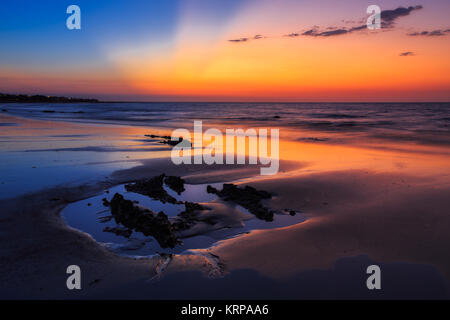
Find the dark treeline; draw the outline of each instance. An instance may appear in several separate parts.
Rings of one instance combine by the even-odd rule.
[[[42,102],[53,103],[51,102],[60,103],[83,102],[96,103],[100,101],[96,99],[85,99],[81,98],[63,97],[54,96],[34,95],[26,95],[22,94],[18,95],[10,94],[4,94],[0,93],[0,102],[24,102],[22,103]]]

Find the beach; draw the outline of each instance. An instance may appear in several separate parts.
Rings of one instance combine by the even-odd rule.
[[[3,104],[0,119],[1,185],[0,212],[0,297],[6,299],[212,299],[216,298],[251,299],[448,299],[450,275],[449,243],[450,137],[448,133],[449,104],[319,104],[314,106],[285,104],[241,105],[197,104],[25,104]],[[110,210],[102,206],[101,199],[112,200],[117,187],[125,197],[133,195],[125,186],[161,175],[183,178],[187,190],[178,194],[166,189],[178,201],[195,202],[208,208],[181,237],[185,247],[164,248],[154,240],[135,250],[151,250],[143,255],[129,247],[121,251],[101,239],[102,233],[89,233],[83,226],[97,223],[95,210]],[[192,119],[202,119],[205,126],[219,128],[278,128],[280,132],[280,168],[275,176],[261,176],[260,165],[174,164],[170,157],[171,147],[156,137],[168,135],[176,128],[192,129]],[[275,213],[273,221],[263,221],[225,198],[206,192],[207,184],[222,190],[224,182],[244,189],[246,185],[272,195],[259,203]],[[383,272],[383,292],[369,291],[366,287],[366,267],[372,264],[380,265]],[[82,290],[66,290],[66,270],[68,265],[79,265],[82,271]],[[82,220],[78,229],[76,216],[82,212],[94,217],[92,223]],[[174,215],[184,210],[174,206]]]

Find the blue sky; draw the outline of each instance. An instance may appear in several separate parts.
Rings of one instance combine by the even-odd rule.
[[[450,34],[439,38],[407,37],[406,33],[449,28],[450,0],[429,0],[425,2],[414,2],[407,0],[349,0],[345,1],[325,0],[133,0],[123,1],[91,0],[63,1],[1,0],[0,8],[0,91],[111,97],[120,89],[122,95],[129,93],[130,99],[140,96],[171,99],[171,95],[180,95],[180,100],[190,94],[187,90],[199,92],[206,87],[214,95],[226,85],[236,87],[232,93],[224,92],[220,99],[231,94],[242,96],[264,93],[276,86],[277,93],[270,93],[281,97],[294,80],[308,86],[313,82],[305,78],[308,74],[314,82],[314,93],[323,83],[323,90],[327,89],[329,72],[325,73],[324,64],[340,60],[344,63],[349,49],[359,45],[356,51],[361,52],[377,43],[382,50],[374,60],[388,61],[384,67],[386,75],[391,72],[401,52],[413,52],[408,62],[420,60],[424,72],[430,73],[426,83],[421,83],[417,72],[406,65],[397,74],[399,88],[405,92],[409,79],[419,78],[413,85],[417,87],[439,87],[441,96],[446,96],[448,81],[444,81],[448,63],[440,62],[441,75],[438,64],[426,65],[436,59],[442,59],[438,49],[447,50]],[[324,40],[298,38],[286,43],[285,34],[304,31],[313,28],[346,28],[346,20],[361,21],[365,19],[365,8],[372,3],[379,4],[383,10],[419,5],[424,8],[397,20],[395,29],[387,30],[384,42],[378,37],[366,37],[363,33]],[[67,30],[66,25],[66,9],[71,3],[81,7],[82,30]],[[266,40],[231,46],[227,39],[250,37],[261,33]],[[355,70],[348,84],[356,87],[363,77]],[[299,85],[288,92],[294,100],[302,96],[296,93],[306,91]],[[332,42],[334,48],[327,56],[321,48],[328,48]],[[231,68],[239,68],[242,75],[233,73]],[[324,73],[322,77],[314,75],[311,70]],[[337,63],[335,73],[337,77],[341,69]],[[400,75],[405,74],[405,80],[400,84]],[[313,51],[321,51],[319,55],[312,55]],[[284,48],[276,51],[275,45]],[[289,58],[293,64],[284,63]],[[359,53],[357,60],[364,57]]]

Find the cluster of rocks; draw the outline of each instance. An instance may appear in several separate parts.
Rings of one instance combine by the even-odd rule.
[[[146,236],[153,236],[158,242],[162,248],[174,248],[180,241],[175,234],[175,230],[168,218],[168,216],[161,211],[157,214],[146,208],[135,205],[132,201],[124,199],[123,195],[116,193],[110,203],[111,213],[117,223],[122,225],[128,229],[143,233]]]
[[[171,222],[167,215],[162,211],[157,214],[146,208],[136,205],[133,201],[125,199],[121,194],[116,193],[110,203],[111,213],[117,224],[124,226],[124,228],[120,227],[106,227],[103,231],[115,233],[117,235],[130,238],[132,231],[142,232],[145,236],[153,236],[158,242],[162,248],[172,248],[181,243],[176,234],[177,231],[185,230],[190,228],[198,221],[197,218],[199,211],[208,209],[199,204],[190,202],[184,202],[185,210],[182,212]]]
[[[178,214],[173,223],[175,230],[180,231],[189,229],[198,222],[197,218],[200,211],[207,210],[205,207],[197,203],[189,202],[185,201],[187,202],[184,202],[185,207],[184,211]]]
[[[172,146],[178,145],[179,143],[183,142],[184,139],[182,137],[178,137],[178,139],[173,141],[171,136],[162,136],[151,134],[148,135],[144,135],[147,137],[154,139],[160,139],[162,140],[158,142],[164,144],[166,144]],[[188,143],[188,147],[189,146],[192,144],[188,141],[184,141]]]
[[[139,180],[134,183],[125,185],[125,189],[130,192],[133,192],[148,196],[156,200],[158,200],[164,203],[178,204],[179,202],[173,197],[167,193],[163,186],[165,174],[161,174],[160,176],[156,176],[152,178],[148,179]],[[175,183],[177,186],[177,190],[180,190],[179,182]],[[182,184],[182,189],[184,189],[184,180]],[[173,183],[172,179],[169,180]]]
[[[274,211],[262,205],[261,201],[265,199],[269,199],[273,196],[271,194],[265,191],[258,190],[250,186],[245,186],[244,188],[240,188],[233,184],[223,184],[223,188],[220,191],[213,187],[209,185],[207,187],[207,192],[210,193],[216,194],[222,199],[226,201],[230,201],[235,203],[243,207],[253,214],[258,218],[267,221],[273,221]]]
[[[179,177],[175,176],[166,176],[164,180],[165,184],[179,195],[181,195],[181,193],[185,191],[185,186],[184,188],[185,181]]]
[[[162,248],[172,248],[181,243],[177,236],[177,232],[190,229],[200,221],[215,224],[215,221],[207,221],[199,216],[200,212],[209,209],[197,203],[185,201],[178,201],[164,190],[164,184],[180,195],[185,189],[185,181],[179,177],[162,174],[149,179],[139,180],[134,183],[125,185],[125,190],[148,196],[163,203],[184,204],[186,209],[171,219],[162,211],[156,214],[149,209],[139,206],[135,202],[126,199],[117,192],[111,200],[102,199],[104,205],[111,208],[111,216],[121,227],[106,227],[104,231],[129,238],[133,231],[140,232],[147,236],[151,236],[155,238]],[[207,192],[215,194],[225,201],[233,202],[243,207],[260,219],[267,221],[273,221],[274,211],[264,206],[262,200],[272,198],[270,193],[247,186],[241,188],[233,184],[223,184],[222,191],[208,185]],[[102,222],[109,221],[108,217],[102,217]],[[291,216],[296,212],[290,211]]]

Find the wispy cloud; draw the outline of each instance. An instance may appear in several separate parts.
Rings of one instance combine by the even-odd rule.
[[[393,28],[396,20],[401,17],[409,15],[413,10],[419,10],[423,8],[423,6],[419,5],[417,6],[411,6],[407,8],[401,7],[394,10],[385,10],[381,12],[381,20],[382,28]],[[327,27],[326,30],[332,30],[330,31],[321,31],[318,29],[311,29],[306,31],[301,34],[305,36],[323,37],[327,37],[341,35],[363,30],[367,29],[367,25],[365,24],[364,24],[350,28]]]
[[[321,37],[327,37],[340,35],[359,30],[366,28],[366,25],[362,26],[348,29],[342,28],[329,27],[328,26],[327,31],[321,31],[318,29],[311,29],[304,32],[300,35],[306,36]]]
[[[437,36],[444,36],[449,33],[450,33],[450,29],[445,30],[437,29],[439,30],[427,31],[417,32],[409,33],[408,36],[426,36],[430,37]]]
[[[400,17],[409,15],[412,11],[419,10],[423,8],[422,4],[416,6],[410,6],[407,8],[403,7],[399,7],[393,10],[385,10],[381,12],[381,16],[382,24],[383,27],[393,27],[395,20],[396,20]]]
[[[230,39],[227,41],[232,42],[238,43],[241,42],[247,42],[248,40],[248,38],[240,38],[238,39]]]
[[[250,38],[248,37],[239,38],[235,39],[230,39],[227,41],[237,43],[242,42],[246,42],[252,40],[258,40],[264,38],[266,38],[262,35],[258,34]]]
[[[332,26],[329,26],[324,28],[320,28],[316,26],[308,30],[301,32],[294,32],[284,35],[286,37],[294,38],[302,36],[319,37],[329,37],[341,35],[361,31],[367,29],[367,24],[361,24],[356,26],[348,28]],[[399,7],[393,10],[385,10],[381,12],[381,20],[382,28],[388,29],[393,28],[397,19],[401,17],[410,15],[414,11],[422,9],[423,7],[421,4],[416,6],[404,7]],[[251,39],[259,39],[263,37],[258,35],[252,38],[241,38],[228,40],[228,41],[237,43],[242,42],[246,42]],[[350,23],[355,23],[355,20],[343,20],[345,24]],[[356,23],[364,23],[360,21]],[[409,35],[415,35],[414,33]],[[437,33],[432,35],[438,35]],[[447,30],[443,32],[450,31]]]
[[[414,52],[408,51],[406,52],[399,53],[401,54],[399,55],[403,57],[410,56],[414,56],[415,54]]]

